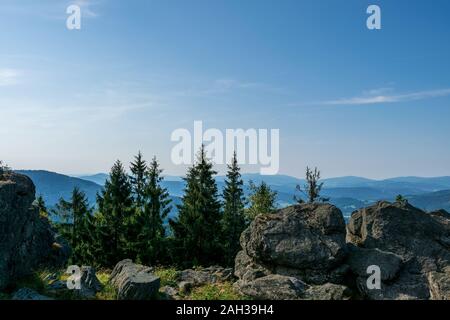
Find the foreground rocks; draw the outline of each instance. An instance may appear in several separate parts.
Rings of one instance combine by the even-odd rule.
[[[97,277],[95,268],[88,266],[83,266],[81,269],[81,288],[79,291],[79,295],[84,298],[94,298],[97,292],[100,292],[103,288],[103,286]]]
[[[345,242],[345,224],[341,211],[335,207],[327,204],[304,204],[283,209],[274,214],[258,216],[241,236],[241,245],[244,249],[236,256],[235,274],[239,279],[235,286],[243,294],[255,298],[272,299],[268,297],[277,297],[281,299],[299,299],[318,298],[319,292],[328,292],[327,296],[339,299],[344,299],[349,291],[343,284],[345,275],[349,272],[349,267],[343,263],[349,251]],[[320,288],[324,284],[327,288]]]
[[[160,287],[160,279],[153,274],[151,268],[141,265],[133,263],[129,258],[118,263],[115,267],[110,278],[110,282],[117,290],[117,296],[119,300],[147,300],[155,297]]]
[[[427,213],[406,203],[396,203],[380,202],[372,206],[359,210],[352,215],[347,228],[347,241],[370,252],[377,250],[384,252],[384,256],[378,256],[365,264],[378,264],[381,268],[381,276],[383,283],[380,290],[367,290],[364,277],[357,278],[357,282],[364,296],[371,299],[442,299],[450,295],[448,280],[450,276],[450,217],[442,211]],[[355,272],[361,276],[356,267],[352,265]],[[360,251],[356,255],[361,256],[367,255]]]
[[[35,186],[29,178],[23,175],[12,173],[6,173],[0,180],[0,291],[17,279],[30,273],[33,269],[44,266],[48,267],[64,265],[69,253],[67,247],[62,241],[58,241],[55,234],[51,228],[47,219],[41,218],[37,207],[33,205],[35,198]]]
[[[379,202],[373,206],[354,212],[346,229],[340,210],[330,204],[302,204],[283,209],[274,214],[258,216],[241,236],[242,251],[238,253],[235,263],[235,274],[239,279],[234,285],[243,295],[258,299],[303,299],[326,300],[355,298],[372,299],[450,299],[450,221],[447,212],[426,213],[405,203],[397,203]],[[374,265],[380,268],[381,289],[369,289],[367,285],[368,267]]]

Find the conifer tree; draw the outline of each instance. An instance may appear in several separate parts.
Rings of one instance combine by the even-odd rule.
[[[136,248],[138,260],[142,263],[150,265],[163,262],[167,249],[165,241],[165,237],[166,233],[164,225],[164,221],[171,210],[171,201],[167,189],[160,186],[163,180],[162,171],[157,160],[154,156],[146,174],[146,183],[144,191],[144,197],[143,210],[139,214],[137,221],[137,226],[140,230],[137,240],[137,244]]]
[[[97,196],[97,203],[99,212],[97,216],[98,226],[98,240],[100,245],[101,259],[101,264],[107,266],[114,266],[117,262],[126,257],[128,245],[130,240],[128,234],[131,228],[130,221],[134,212],[132,193],[132,188],[128,177],[121,162],[117,160],[111,170],[109,178],[105,183],[105,187],[101,194]]]
[[[212,163],[207,159],[204,146],[202,146],[200,152],[198,153],[196,162],[189,170],[185,179],[186,183],[185,192],[182,199],[182,204],[178,206],[179,215],[177,220],[171,220],[170,224],[173,231],[174,241],[174,252],[183,266],[202,265],[210,265],[218,262],[223,259],[221,249],[221,220],[220,203],[218,197],[218,189],[214,177],[216,173],[212,167]]]
[[[225,187],[223,192],[224,210],[222,222],[224,241],[224,251],[225,263],[228,265],[233,265],[235,257],[240,248],[240,236],[246,227],[246,221],[244,209],[245,205],[245,201],[243,187],[243,182],[237,160],[236,152],[235,152],[231,163],[228,167],[227,177],[225,181]]]
[[[250,189],[251,193],[249,197],[250,207],[246,210],[246,214],[249,219],[252,220],[259,214],[266,214],[273,213],[276,209],[276,204],[277,192],[271,190],[270,186],[263,181],[260,185],[256,185],[250,180]]]
[[[70,200],[66,201],[62,197],[53,212],[61,219],[62,223],[60,226],[60,230],[63,235],[69,242],[71,246],[71,262],[77,264],[82,264],[88,262],[86,251],[93,245],[90,236],[90,231],[86,229],[88,228],[87,221],[90,221],[92,213],[89,207],[85,193],[81,191],[78,187],[75,187],[72,192]]]
[[[323,182],[321,183],[319,182],[321,177],[320,172],[317,168],[318,167],[314,168],[314,171],[308,167],[306,169],[306,183],[303,191],[299,184],[296,187],[297,191],[301,192],[306,196],[308,203],[314,203],[319,201],[324,202],[330,201],[328,200],[330,199],[319,196],[323,186]],[[298,197],[294,197],[295,201],[296,199],[298,203],[303,203],[303,199]]]
[[[137,156],[135,156],[135,160],[131,164],[130,170],[132,174],[130,180],[135,201],[137,208],[142,209],[144,202],[146,184],[146,180],[147,166],[146,162],[143,158],[142,153],[139,151]]]

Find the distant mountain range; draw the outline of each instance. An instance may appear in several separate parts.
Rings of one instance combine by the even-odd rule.
[[[36,196],[42,195],[48,207],[52,207],[58,202],[60,198],[69,199],[74,187],[77,187],[84,191],[91,205],[94,205],[96,201],[96,194],[101,191],[103,187],[100,185],[91,181],[52,172],[41,170],[17,170],[16,172],[26,175],[33,181],[36,187]]]
[[[351,176],[323,179],[324,187],[322,192],[323,196],[330,198],[330,202],[334,204],[341,209],[345,217],[349,216],[353,211],[379,200],[394,200],[396,196],[400,194],[407,198],[411,204],[425,210],[445,209],[450,212],[450,177],[436,177],[432,178],[412,177],[400,177],[382,180],[376,180]],[[85,192],[91,205],[95,205],[96,193],[101,190],[109,174],[102,173],[86,176],[72,177],[48,171],[38,171],[22,170],[18,172],[29,176],[35,183],[38,195],[42,194],[49,207],[55,205],[60,198],[69,198],[72,190],[76,186]],[[278,192],[278,206],[284,206],[294,203],[294,195],[300,196],[296,191],[296,185],[304,186],[305,180],[285,175],[263,176],[259,174],[242,174],[247,193],[250,179],[256,183],[264,181]],[[175,203],[179,203],[185,187],[184,180],[177,176],[166,176],[163,184],[168,190]],[[217,176],[216,180],[220,191],[224,186],[225,176]],[[176,208],[170,215],[176,215]]]

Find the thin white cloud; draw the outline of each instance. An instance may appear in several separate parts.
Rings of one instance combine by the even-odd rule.
[[[11,69],[0,69],[0,87],[13,85],[18,84],[21,73],[19,70]]]
[[[250,90],[266,92],[279,93],[283,92],[281,89],[268,84],[257,82],[248,82],[230,78],[220,78],[210,82],[210,83],[184,90],[174,92],[172,96],[193,97],[205,97],[212,96],[220,94],[224,94],[240,90]]]
[[[444,97],[450,95],[450,88],[448,89],[441,89],[435,90],[421,91],[404,94],[392,94],[364,95],[355,97],[333,100],[325,101],[319,104],[328,105],[366,105],[370,104],[391,103],[403,102],[412,101],[422,100],[431,98]],[[376,91],[371,92],[376,94]]]

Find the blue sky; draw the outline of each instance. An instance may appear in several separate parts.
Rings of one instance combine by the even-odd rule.
[[[306,165],[318,166],[325,177],[356,175],[374,178],[410,175],[429,176],[450,175],[450,2],[445,0],[426,1],[336,0],[305,1],[227,0],[152,1],[88,0],[81,1],[43,0],[3,0],[0,9],[0,158],[18,169],[46,169],[64,173],[79,174],[108,171],[116,158],[128,163],[139,149],[149,158],[156,154],[169,174],[183,174],[186,168],[171,163],[170,152],[174,144],[170,139],[171,132],[179,127],[192,130],[194,120],[202,120],[205,128],[280,128],[280,173],[302,177]],[[82,28],[78,32],[66,29],[66,7],[74,2],[82,7]],[[369,4],[379,4],[382,14],[382,29],[374,31],[366,29],[366,10]],[[244,166],[245,171],[258,171],[258,167]]]

